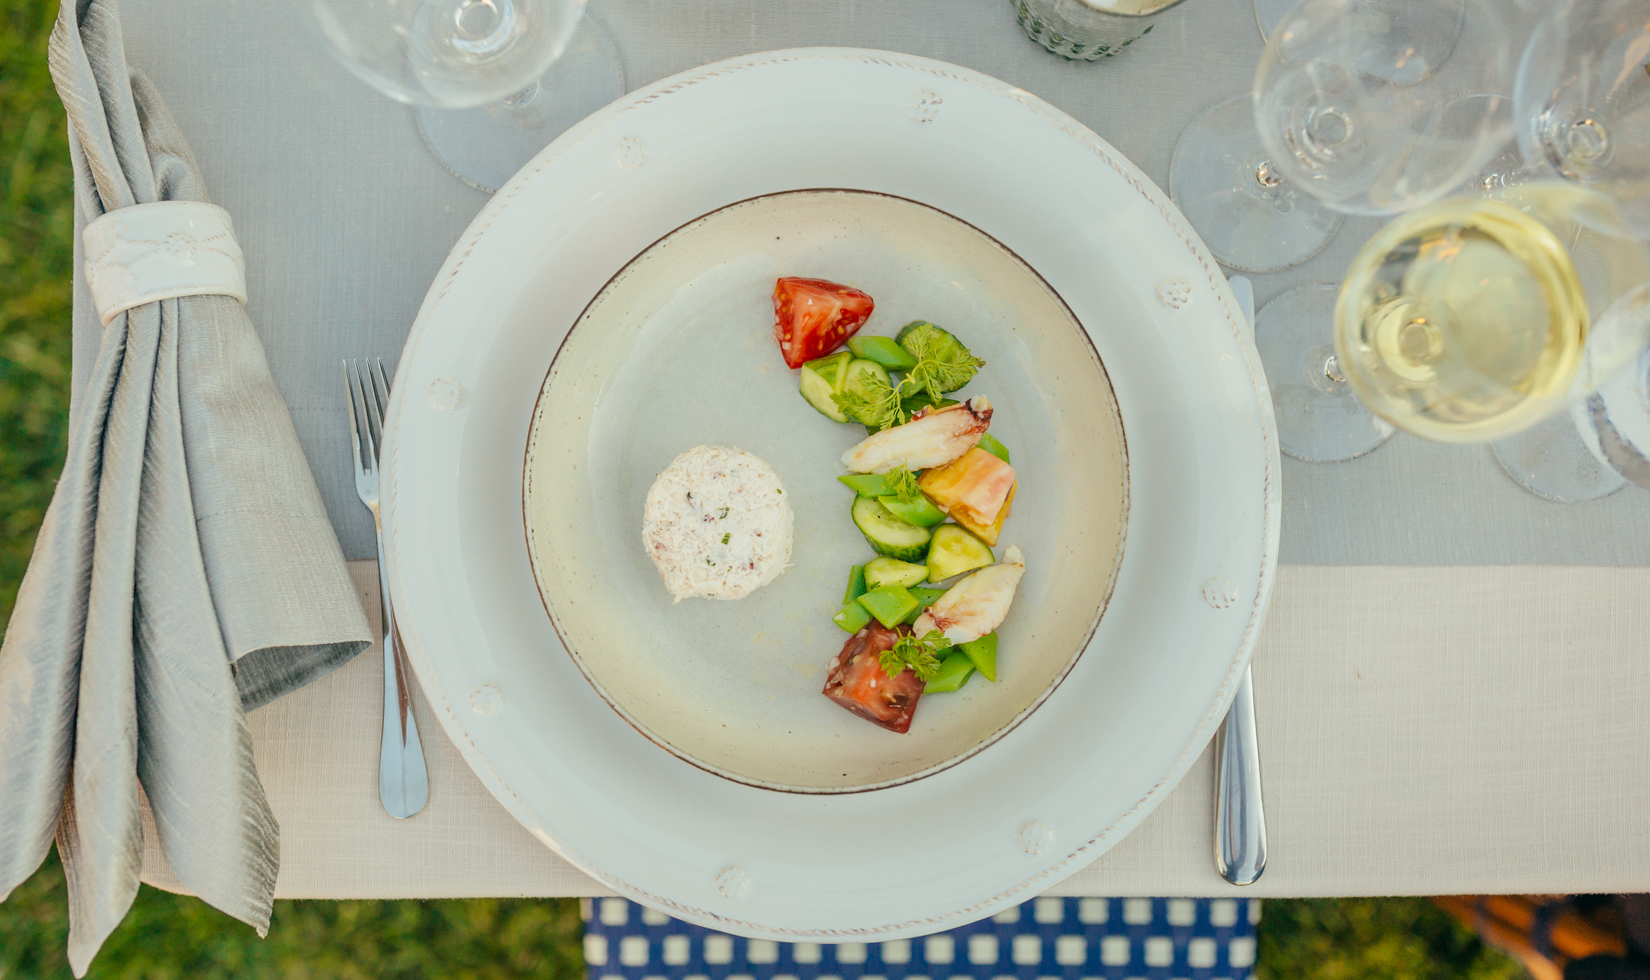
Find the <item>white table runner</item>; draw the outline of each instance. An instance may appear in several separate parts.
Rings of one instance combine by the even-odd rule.
[[[1048,893],[1112,896],[1272,896],[1631,892],[1650,883],[1650,744],[1643,715],[1649,702],[1650,570],[1540,567],[1281,567],[1273,608],[1255,656],[1254,673],[1271,857],[1265,877],[1245,890],[1228,885],[1213,871],[1212,763],[1207,752],[1166,801],[1116,848]],[[430,805],[413,819],[398,822],[385,814],[376,796],[381,658],[372,650],[332,676],[249,715],[259,769],[283,833],[278,896],[299,898],[608,895],[515,822],[474,776],[421,698],[416,707],[430,769]],[[147,836],[144,881],[175,888],[152,834]],[[351,568],[368,611],[378,609],[376,568],[356,561]]]

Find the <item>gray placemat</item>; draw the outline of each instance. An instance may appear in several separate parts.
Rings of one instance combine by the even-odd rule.
[[[249,308],[348,557],[374,555],[370,519],[353,494],[339,363],[345,357],[380,356],[393,365],[430,280],[485,197],[450,177],[425,150],[409,111],[356,80],[323,49],[291,3],[248,0],[124,0],[129,59],[156,81],[193,145],[214,198],[231,212],[248,262]],[[1192,0],[1163,17],[1151,35],[1117,60],[1092,64],[1063,62],[1027,40],[1005,0],[765,0],[594,0],[589,11],[614,36],[632,87],[721,58],[796,45],[836,45],[881,48],[937,58],[980,70],[1027,89],[1092,127],[1162,185],[1178,134],[1207,106],[1248,89],[1262,45],[1249,0]],[[1530,496],[1503,475],[1482,447],[1445,447],[1400,436],[1374,454],[1352,463],[1312,467],[1286,460],[1282,561],[1325,564],[1650,564],[1650,494],[1630,488],[1602,501],[1564,507]],[[1349,220],[1323,254],[1295,270],[1253,278],[1259,305],[1297,284],[1336,280],[1374,224]],[[76,384],[96,351],[96,336],[76,336]]]

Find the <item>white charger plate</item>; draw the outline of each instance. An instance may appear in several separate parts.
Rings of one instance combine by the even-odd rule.
[[[753,937],[823,941],[911,937],[963,924],[1033,895],[1092,860],[1141,821],[1191,765],[1219,723],[1255,641],[1273,580],[1279,519],[1277,449],[1270,404],[1249,333],[1215,263],[1161,191],[1094,134],[1025,92],[966,69],[904,55],[844,49],[801,49],[725,61],[653,84],[582,122],[522,170],[477,217],[432,285],[401,360],[391,404],[385,466],[389,577],[409,657],[443,725],[493,795],[548,846],[615,891],[693,922]],[[1037,711],[984,750],[925,778],[870,792],[830,795],[789,794],[726,779],[663,751],[608,707],[563,649],[536,590],[522,519],[523,449],[542,380],[568,331],[612,275],[668,232],[738,200],[819,187],[858,189],[916,200],[979,227],[1034,268],[1084,325],[1113,385],[1128,439],[1128,541],[1111,602],[1081,659]],[[628,616],[629,596],[611,595],[612,616]]]

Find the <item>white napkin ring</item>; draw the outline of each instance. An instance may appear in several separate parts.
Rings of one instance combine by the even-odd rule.
[[[82,234],[87,256],[86,273],[93,301],[103,325],[107,325],[121,312],[151,302],[188,295],[230,295],[244,305],[247,300],[243,254],[235,238],[229,213],[213,204],[189,201],[166,201],[125,207],[107,213],[89,223]]]

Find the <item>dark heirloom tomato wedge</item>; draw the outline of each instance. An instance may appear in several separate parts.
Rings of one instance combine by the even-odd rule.
[[[862,291],[824,280],[790,277],[777,279],[774,294],[775,321],[774,335],[789,368],[798,368],[808,361],[824,356],[846,342],[868,318],[874,309],[874,299]]]
[[[890,680],[882,669],[879,654],[892,648],[899,637],[909,631],[905,626],[891,631],[873,622],[849,638],[841,652],[830,661],[823,693],[844,708],[893,732],[907,733],[925,684],[908,668]]]

